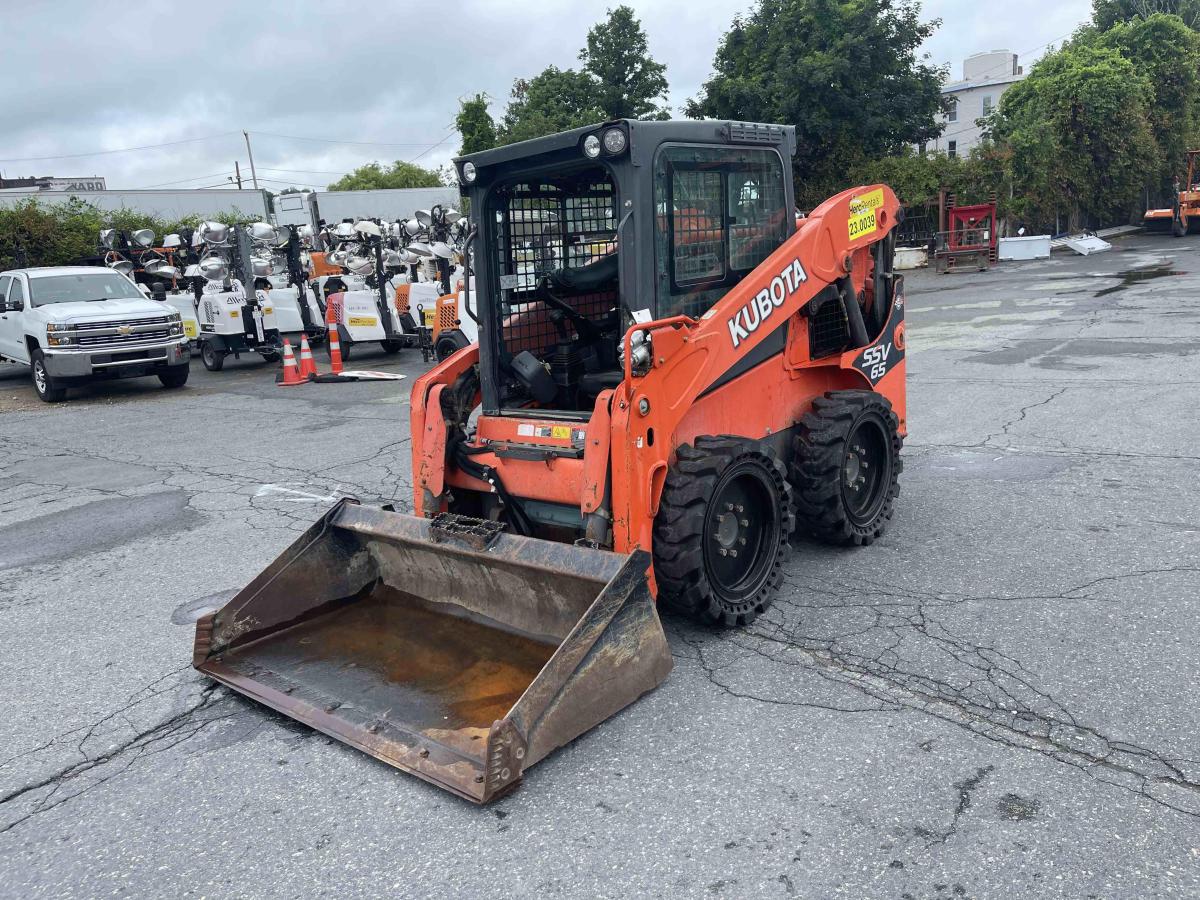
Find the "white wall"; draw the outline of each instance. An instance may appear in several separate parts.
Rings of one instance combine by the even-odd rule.
[[[45,206],[64,204],[74,197],[108,212],[125,208],[171,220],[175,220],[194,215],[204,217],[221,213],[236,212],[248,219],[264,219],[267,214],[266,199],[264,191],[248,190],[145,190],[137,191],[111,190],[88,192],[66,191],[0,191],[0,206],[11,207],[32,198]]]

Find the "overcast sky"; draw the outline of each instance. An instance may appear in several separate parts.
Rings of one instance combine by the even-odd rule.
[[[615,0],[459,0],[455,3],[339,2],[327,1],[131,4],[116,16],[111,5],[90,0],[18,4],[9,0],[2,17],[7,37],[0,59],[0,172],[4,175],[104,176],[110,188],[205,187],[225,183],[239,160],[248,186],[249,168],[242,130],[249,130],[261,185],[277,191],[288,185],[319,188],[363,162],[403,158],[433,167],[447,162],[459,146],[452,124],[460,97],[482,90],[493,96],[498,113],[515,77],[532,75],[547,65],[573,66],[588,29]],[[944,22],[925,48],[934,62],[949,65],[958,79],[964,55],[1004,47],[1020,53],[1026,66],[1090,15],[1091,0],[1008,0],[1002,4],[925,0],[924,15]],[[677,111],[708,76],[715,46],[737,10],[750,9],[752,0],[627,0],[639,12],[654,56],[667,65],[672,105]],[[168,147],[97,155],[101,151],[185,141]]]

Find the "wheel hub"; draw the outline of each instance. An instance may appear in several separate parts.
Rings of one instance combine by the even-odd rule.
[[[744,471],[733,474],[714,492],[705,529],[706,563],[714,588],[729,602],[737,603],[754,594],[766,576],[772,554],[773,534],[776,530],[777,506],[773,501],[768,487],[757,473]]]
[[[851,519],[861,524],[871,520],[886,499],[886,492],[890,476],[888,435],[872,418],[860,422],[848,437],[842,471],[842,490],[847,511]]]
[[[40,392],[45,392],[47,380],[44,367],[40,360],[34,366],[33,373],[35,382]]]

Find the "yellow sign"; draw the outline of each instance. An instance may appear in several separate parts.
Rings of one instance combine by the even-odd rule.
[[[570,439],[571,435],[571,428],[568,426],[552,426],[552,437],[556,439]]]
[[[183,323],[185,336],[189,339],[195,339],[198,335],[198,330],[197,325],[195,322],[188,320]]]
[[[348,327],[372,327],[377,325],[377,319],[374,317],[352,316],[348,318]]]
[[[876,232],[878,228],[876,209],[884,205],[884,194],[882,189],[877,189],[866,194],[852,199],[850,203],[850,214],[848,222],[849,239],[853,240]]]
[[[434,323],[434,309],[430,308],[422,309],[423,324],[428,327],[432,327]]]

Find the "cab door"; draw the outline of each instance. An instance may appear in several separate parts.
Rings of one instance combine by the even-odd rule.
[[[23,311],[8,310],[8,300],[11,295],[13,300],[21,299],[27,308],[28,304],[21,278],[15,276],[5,275],[0,277],[0,355],[21,362],[28,362],[28,354],[24,339],[24,332],[22,322]]]

